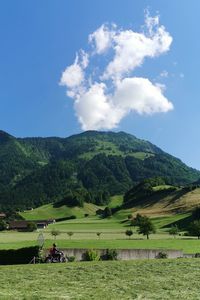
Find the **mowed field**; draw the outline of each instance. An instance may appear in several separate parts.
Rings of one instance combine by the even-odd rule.
[[[184,253],[195,253],[200,252],[200,241],[195,237],[185,237],[183,232],[175,238],[168,234],[169,229],[174,222],[180,221],[188,218],[192,212],[187,212],[176,214],[160,214],[153,214],[151,218],[156,228],[156,234],[150,235],[150,240],[146,240],[146,236],[138,235],[137,228],[130,227],[130,222],[127,218],[129,214],[133,214],[137,212],[136,208],[124,209],[119,211],[109,218],[102,219],[95,215],[96,210],[100,208],[92,204],[86,203],[82,209],[77,207],[71,208],[64,206],[55,209],[52,204],[45,205],[30,211],[22,212],[21,215],[28,220],[38,220],[52,218],[68,217],[75,214],[76,219],[59,222],[49,225],[46,229],[31,233],[11,231],[0,232],[0,249],[19,248],[37,244],[38,235],[42,231],[45,241],[44,247],[49,248],[55,240],[60,248],[118,248],[166,249],[182,249]],[[198,190],[188,193],[187,200],[185,194],[181,196],[181,203],[188,203],[190,198],[193,204],[198,198]],[[109,207],[115,207],[121,205],[124,198],[120,195],[112,197]],[[126,229],[130,229],[134,232],[130,239],[125,235]],[[52,230],[57,230],[59,233],[56,239],[51,235]],[[148,215],[152,208],[148,206],[143,210]],[[70,238],[68,234],[70,232],[74,233]],[[98,238],[97,233],[101,233]],[[85,213],[89,216],[84,217]]]
[[[182,249],[186,253],[195,253],[200,252],[200,241],[195,237],[187,237],[182,235],[175,238],[168,234],[168,230],[173,222],[187,217],[187,213],[182,215],[166,216],[154,218],[152,219],[157,229],[157,233],[150,235],[150,240],[146,240],[146,237],[137,233],[137,228],[131,227],[129,226],[129,222],[121,222],[121,218],[116,217],[112,217],[109,219],[100,219],[96,216],[65,221],[49,225],[45,230],[41,230],[34,232],[24,232],[8,231],[0,232],[0,248],[3,249],[26,247],[32,245],[36,245],[39,234],[42,232],[44,237],[45,242],[44,247],[49,248],[55,240],[59,248],[109,248],[118,249],[122,248],[149,249]],[[134,232],[130,239],[126,236],[125,231],[130,228]],[[52,230],[58,230],[59,234],[55,239],[51,234]],[[70,232],[74,233],[70,238],[68,234]],[[98,238],[97,233],[101,233]]]
[[[200,270],[200,259],[179,259],[173,260],[165,259],[163,260],[149,260],[127,261],[93,262],[77,262],[62,264],[53,264],[2,266],[0,268],[1,275],[0,278],[0,299],[63,299],[86,300],[91,299],[96,300],[103,299],[107,300],[146,299],[150,300],[157,299],[167,300],[175,299],[188,300],[199,299],[200,282],[199,278]]]

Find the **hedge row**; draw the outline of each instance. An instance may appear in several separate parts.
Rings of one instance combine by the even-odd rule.
[[[67,220],[76,219],[76,216],[74,215],[71,216],[59,218],[54,219],[57,221],[55,222],[59,222]]]
[[[26,264],[30,262],[34,257],[39,257],[39,246],[32,246],[34,247],[29,247],[17,249],[1,250],[0,251],[0,265],[4,265],[21,264]]]

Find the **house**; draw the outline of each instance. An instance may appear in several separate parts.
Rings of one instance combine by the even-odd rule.
[[[43,222],[39,221],[40,222],[36,222],[37,228],[40,229],[45,229],[48,225],[48,223],[47,222]]]
[[[11,221],[9,224],[9,229],[12,230],[18,230],[23,231],[27,230],[28,224],[30,223],[34,223],[36,224],[38,229],[44,229],[50,224],[56,223],[55,222],[54,218],[49,220],[28,220],[30,221],[23,220]]]
[[[53,224],[57,221],[54,219],[49,219],[47,220],[48,224]]]
[[[22,220],[18,220],[16,221],[10,221],[9,225],[9,229],[12,230],[20,230],[22,231],[27,230],[28,225],[29,221]]]

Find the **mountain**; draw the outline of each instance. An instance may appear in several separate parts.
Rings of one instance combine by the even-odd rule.
[[[47,138],[16,138],[0,130],[0,204],[1,208],[8,207],[17,207],[21,208],[32,207],[51,202],[60,201],[70,194],[76,202],[80,200],[76,198],[82,196],[80,203],[83,201],[92,202],[98,204],[106,204],[109,200],[109,195],[121,194],[124,193],[134,185],[147,178],[158,176],[164,177],[167,184],[180,185],[186,185],[198,180],[200,177],[200,172],[187,166],[178,159],[166,153],[159,148],[147,141],[139,139],[132,135],[122,132],[105,132],[89,131],[66,138],[51,137]]]

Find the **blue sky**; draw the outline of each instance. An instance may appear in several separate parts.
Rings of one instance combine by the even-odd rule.
[[[169,153],[178,157],[190,166],[200,169],[200,163],[199,150],[200,142],[198,133],[200,125],[199,113],[200,109],[198,76],[199,78],[200,28],[199,24],[200,10],[200,4],[199,0],[153,1],[112,0],[106,1],[78,0],[14,1],[8,0],[0,2],[0,37],[1,41],[0,54],[0,128],[18,137],[31,136],[58,136],[65,137],[82,131],[84,127],[78,120],[81,114],[80,108],[77,104],[76,116],[74,107],[75,100],[66,95],[66,86],[59,85],[63,71],[74,62],[76,54],[81,49],[90,54],[90,65],[87,71],[87,79],[97,69],[102,71],[113,58],[113,52],[94,56],[94,42],[88,45],[88,36],[95,32],[104,24],[108,30],[112,31],[112,23],[117,24],[116,35],[127,30],[142,34],[145,16],[144,12],[147,8],[152,17],[159,15],[160,23],[173,39],[168,49],[162,53],[145,57],[139,66],[134,67],[132,74],[127,74],[120,80],[131,77],[145,78],[149,81],[139,80],[145,91],[146,84],[160,84],[165,85],[165,90],[161,93],[174,108],[164,112],[166,105],[162,106],[161,110],[152,114],[140,113],[133,109],[128,115],[128,106],[123,117],[113,121],[106,119],[105,124],[109,121],[106,129],[117,131],[125,131],[150,141]],[[106,81],[106,88],[114,93],[111,79]],[[91,123],[86,114],[85,128],[92,129],[86,126],[94,126],[95,122]],[[112,129],[114,123],[117,127]],[[99,79],[93,77],[93,81]],[[98,129],[104,129],[99,125]]]

